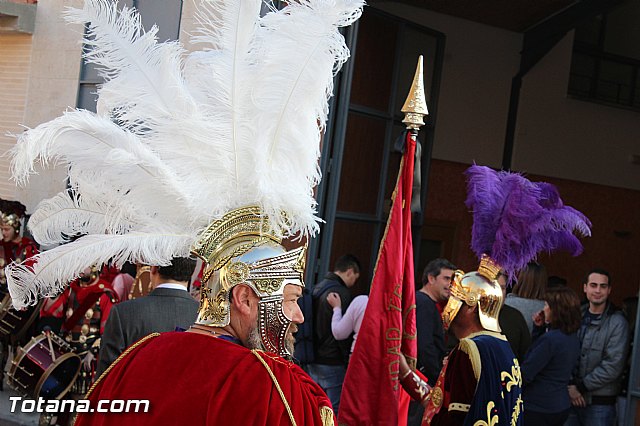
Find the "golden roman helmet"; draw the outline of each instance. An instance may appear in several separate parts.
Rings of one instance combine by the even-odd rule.
[[[485,329],[496,332],[501,331],[498,321],[498,317],[503,301],[503,294],[497,278],[502,268],[487,255],[482,255],[478,270],[467,273],[459,270],[455,271],[451,287],[451,294],[447,304],[442,314],[444,327],[448,328],[457,314],[463,303],[473,307],[477,305],[481,324]]]
[[[207,264],[202,279],[201,299],[197,323],[217,327],[227,326],[230,321],[230,292],[237,284],[244,284],[250,287],[260,299],[259,304],[258,324],[262,342],[266,350],[286,356],[291,355],[285,347],[285,337],[292,320],[285,315],[282,308],[284,287],[289,284],[304,287],[303,275],[305,266],[306,246],[288,251],[281,245],[281,239],[270,227],[269,222],[258,206],[250,206],[233,210],[211,224],[202,234],[192,249],[192,253],[202,259]]]
[[[6,227],[4,226],[9,226],[13,227],[18,233],[20,230],[21,224],[19,216],[17,214],[11,213],[13,214],[2,214],[0,220],[1,226]]]

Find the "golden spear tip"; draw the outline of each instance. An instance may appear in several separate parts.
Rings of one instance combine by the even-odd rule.
[[[412,85],[407,98],[401,110],[405,115],[403,121],[407,126],[408,129],[413,129],[418,130],[424,124],[423,117],[428,114],[427,104],[425,98],[423,79],[423,57],[421,54],[419,57],[417,66]]]

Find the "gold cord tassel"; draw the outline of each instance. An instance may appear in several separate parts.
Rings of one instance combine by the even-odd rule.
[[[320,406],[320,414],[323,426],[334,426],[334,415],[333,411],[330,407],[326,406],[322,406],[321,408]]]

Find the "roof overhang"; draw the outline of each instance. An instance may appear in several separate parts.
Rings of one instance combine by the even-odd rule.
[[[544,20],[563,10],[576,2],[576,0],[493,0],[489,1],[467,0],[396,0],[399,2],[472,21],[516,32],[523,32]]]

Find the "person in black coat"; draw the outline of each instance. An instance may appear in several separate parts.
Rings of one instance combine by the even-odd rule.
[[[327,301],[328,294],[332,292],[338,293],[341,299],[343,314],[347,311],[352,297],[349,289],[354,286],[360,274],[360,262],[355,256],[347,254],[343,256],[336,261],[333,272],[329,272],[322,281],[314,286],[312,293],[313,302],[314,346],[314,362],[307,365],[307,371],[314,381],[321,386],[331,401],[334,412],[337,416],[343,383],[351,345],[350,339],[338,341],[334,338],[331,328],[333,309]]]
[[[151,266],[151,282],[154,289],[148,296],[124,302],[113,306],[105,326],[100,347],[97,376],[101,375],[129,346],[151,333],[173,331],[177,328],[186,329],[195,322],[197,316],[198,304],[187,290],[191,276],[195,268],[196,260],[188,258],[175,258],[169,266],[161,267]]]

